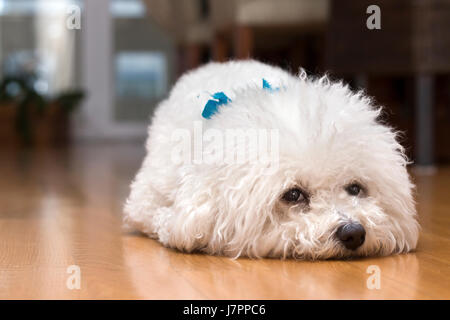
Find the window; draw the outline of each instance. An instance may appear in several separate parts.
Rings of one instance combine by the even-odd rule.
[[[137,18],[144,17],[146,13],[146,8],[144,4],[143,4],[141,0],[112,0],[110,8],[111,12],[114,17],[131,18]]]
[[[76,56],[79,43],[79,32],[75,30],[69,30],[66,26],[67,10],[70,5],[82,6],[82,1],[78,0],[0,0],[0,78],[7,77],[18,77],[25,81],[43,95],[53,96],[76,87],[79,75],[76,66]]]
[[[134,99],[154,101],[162,98],[166,92],[167,88],[167,64],[165,56],[161,53],[157,52],[122,52],[117,55],[116,60],[116,93],[118,98],[130,98]]]

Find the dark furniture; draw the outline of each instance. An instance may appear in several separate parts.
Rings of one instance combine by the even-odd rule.
[[[440,74],[450,73],[450,0],[357,0],[331,0],[329,29],[327,36],[327,47],[326,62],[328,67],[337,74],[352,75],[359,79],[372,75],[414,76],[415,129],[415,163],[424,166],[432,165],[434,161],[434,126],[433,111],[434,81],[435,75]],[[366,25],[367,18],[371,15],[366,12],[369,5],[378,5],[381,10],[381,29],[369,30]]]

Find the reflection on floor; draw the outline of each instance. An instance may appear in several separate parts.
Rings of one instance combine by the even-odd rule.
[[[231,259],[220,257],[182,254],[162,247],[156,242],[141,236],[121,233],[121,208],[128,191],[129,183],[144,156],[143,146],[129,145],[90,146],[86,145],[66,150],[15,153],[2,151],[0,158],[0,298],[61,298],[66,299],[77,298],[234,299],[375,298],[450,298],[450,168],[440,168],[434,176],[415,176],[418,187],[418,206],[423,227],[419,248],[415,254],[350,261],[330,261],[312,262],[265,260]],[[367,286],[368,275],[367,268],[372,265],[379,266],[381,273],[380,289],[369,290]],[[67,282],[76,283],[67,269],[70,265],[79,265],[81,273],[81,289],[68,289]]]

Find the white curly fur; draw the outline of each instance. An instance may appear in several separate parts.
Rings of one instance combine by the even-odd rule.
[[[297,77],[278,68],[254,61],[236,61],[224,63],[210,63],[181,77],[166,100],[159,104],[148,131],[147,155],[131,187],[131,193],[126,203],[124,221],[126,225],[138,229],[167,246],[188,252],[196,251],[227,256],[269,257],[307,259],[343,258],[351,256],[384,255],[405,252],[415,249],[419,231],[412,192],[413,188],[406,169],[407,160],[393,130],[377,121],[381,111],[362,92],[354,93],[340,82],[330,82],[327,77],[312,80],[302,71]],[[277,129],[279,133],[279,161],[276,171],[269,175],[261,173],[267,164],[249,163],[173,163],[171,153],[178,143],[171,138],[174,131],[181,129],[193,131],[193,123],[201,120],[204,127],[225,130],[229,128],[256,128]],[[366,240],[356,251],[348,250],[336,240],[335,233],[339,226],[350,221],[362,223],[366,231]],[[210,119],[202,119],[201,113],[210,94],[219,91],[224,92],[233,100]],[[300,186],[310,194],[309,206],[289,205],[281,200],[282,194],[292,186]],[[343,188],[355,180],[366,188],[366,195],[362,197],[349,196]],[[262,77],[279,90],[272,92],[261,88]]]

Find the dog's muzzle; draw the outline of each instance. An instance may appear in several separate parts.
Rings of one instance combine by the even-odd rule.
[[[355,250],[363,244],[365,240],[366,231],[362,225],[358,223],[348,223],[341,226],[337,229],[336,236],[339,240],[347,249],[351,250]]]

